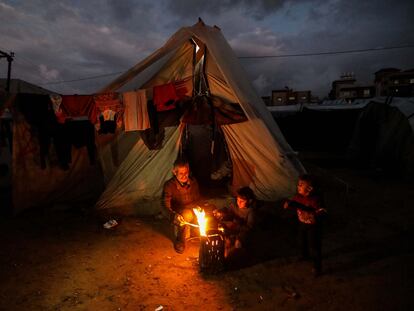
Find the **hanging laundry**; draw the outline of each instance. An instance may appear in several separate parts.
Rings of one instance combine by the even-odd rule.
[[[89,160],[91,165],[95,164],[96,158],[95,132],[93,124],[88,120],[84,120],[80,121],[69,121],[65,123],[66,127],[66,135],[68,135],[69,140],[70,144],[78,149],[86,146],[88,151]],[[69,159],[69,164],[71,161],[71,156]]]
[[[175,106],[175,101],[179,98],[176,93],[176,91],[173,83],[170,83],[162,85],[154,86],[153,91],[153,100],[157,111],[165,111],[175,109],[176,105]]]
[[[147,101],[146,90],[137,90],[139,91],[134,91],[123,93],[123,101],[125,108],[124,117],[124,121],[125,131],[145,130],[150,128],[150,122],[148,114],[147,105]]]
[[[53,109],[58,123],[62,124],[66,121],[67,117],[67,116],[63,111],[61,105],[62,101],[62,97],[60,95],[56,94],[50,94],[50,101],[51,99]]]
[[[123,107],[119,98],[119,94],[115,92],[109,92],[111,93],[95,94],[93,97],[97,114],[97,119],[94,123],[97,130],[99,134],[115,133],[117,127],[122,127],[122,119]]]
[[[185,78],[185,79],[173,82],[174,87],[176,92],[177,97],[180,99],[184,99],[190,97],[192,97],[192,92],[193,86],[192,77],[193,76]]]
[[[211,101],[210,101],[209,97],[202,95],[204,96],[199,96],[195,97],[191,100],[185,102],[184,105],[185,112],[182,119],[183,123],[195,125],[208,124],[212,124],[214,119]]]
[[[244,122],[248,120],[245,114],[240,105],[236,103],[232,103],[228,102],[221,98],[217,96],[211,96],[211,102],[213,106],[214,110],[214,115],[215,121],[217,125],[224,125],[237,123]]]
[[[97,114],[94,103],[92,95],[62,95],[62,100],[61,107],[63,112],[70,118],[78,117],[82,117],[86,116],[92,123],[95,123],[97,119]]]
[[[42,169],[46,169],[46,159],[48,155],[50,146],[54,135],[57,122],[52,106],[52,104],[48,95],[34,94],[24,94],[22,93],[17,95],[16,99],[17,107],[31,126],[31,132],[37,136],[39,144],[40,158],[40,165]]]

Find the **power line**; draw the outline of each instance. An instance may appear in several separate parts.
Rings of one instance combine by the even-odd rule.
[[[123,73],[125,71],[120,71],[122,72],[117,72],[105,74],[93,76],[82,78],[70,80],[66,80],[50,82],[44,83],[40,85],[48,85],[64,83],[81,81],[93,79],[97,79],[98,78],[110,76]]]
[[[381,47],[375,48],[364,49],[346,50],[340,51],[318,52],[313,53],[291,54],[272,55],[256,56],[240,56],[236,58],[243,59],[250,59],[273,58],[296,57],[312,56],[329,55],[345,54],[367,52],[371,52],[376,51],[397,49],[414,48],[414,45],[402,45],[400,46]],[[69,80],[56,81],[52,82],[47,82],[39,85],[50,85],[57,84],[74,82],[95,79],[115,75],[122,73],[126,71],[122,71],[120,72],[116,72],[99,75],[81,78]]]
[[[414,45],[404,45],[400,46],[382,47],[376,48],[362,49],[348,50],[340,51],[318,52],[313,53],[291,54],[274,55],[254,56],[241,56],[237,57],[240,59],[257,58],[272,58],[293,57],[312,56],[327,55],[346,54],[355,53],[368,52],[385,50],[400,49],[409,48],[413,48],[414,46]]]

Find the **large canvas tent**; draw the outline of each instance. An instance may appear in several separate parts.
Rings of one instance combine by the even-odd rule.
[[[196,24],[179,30],[160,48],[103,88],[100,92],[122,91],[152,88],[159,85],[175,81],[188,81],[190,92],[193,97],[203,94],[227,103],[237,103],[246,117],[246,121],[220,126],[232,164],[232,183],[233,189],[239,186],[250,186],[261,200],[276,200],[291,195],[294,191],[298,174],[303,172],[303,168],[290,146],[285,140],[273,118],[260,97],[256,93],[247,78],[234,53],[218,27],[207,26],[201,20]],[[186,124],[182,121],[179,125],[166,128],[165,135],[161,148],[149,150],[141,138],[130,148],[124,147],[124,137],[118,137],[116,146],[118,150],[130,150],[123,162],[114,166],[113,145],[101,150],[100,156],[106,183],[106,187],[97,204],[97,208],[131,207],[136,213],[145,214],[158,212],[157,200],[161,195],[163,183],[170,177],[173,163],[179,154]]]
[[[350,156],[357,161],[358,165],[378,169],[383,169],[396,175],[406,177],[411,179],[414,175],[414,98],[392,97],[379,97],[370,100],[366,105],[361,113],[357,122],[349,148]]]

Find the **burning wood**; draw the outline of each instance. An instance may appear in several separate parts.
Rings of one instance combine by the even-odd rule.
[[[199,207],[193,209],[195,215],[196,215],[199,226],[200,235],[202,236],[206,236],[207,222],[207,218],[205,214],[205,211]]]

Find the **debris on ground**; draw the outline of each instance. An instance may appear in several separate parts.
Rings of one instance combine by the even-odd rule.
[[[112,219],[108,221],[102,226],[106,229],[110,229],[115,227],[119,224],[118,223],[115,219]]]

